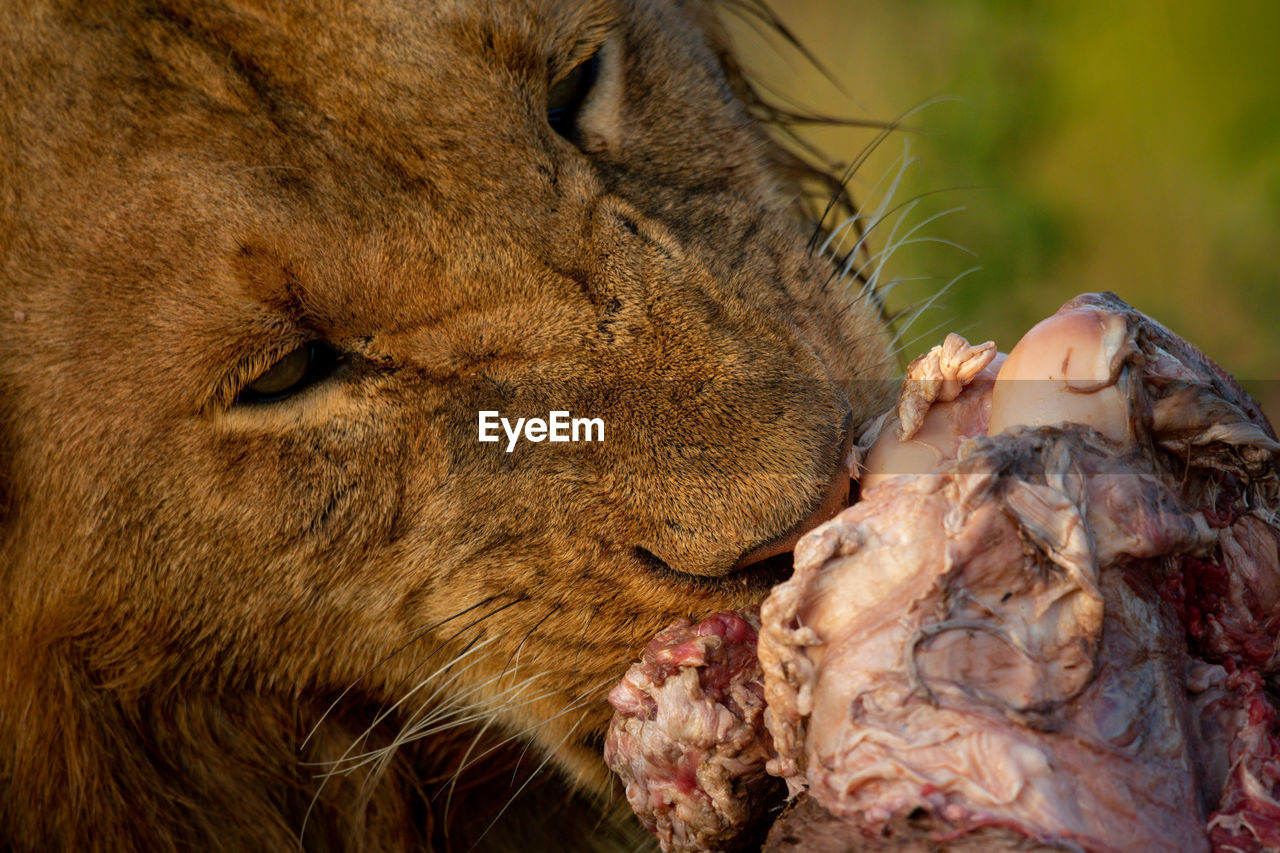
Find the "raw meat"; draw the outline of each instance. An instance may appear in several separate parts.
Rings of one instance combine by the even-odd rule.
[[[931,850],[1247,851],[1280,849],[1280,728],[1270,679],[1280,677],[1280,444],[1257,408],[1235,382],[1203,354],[1110,294],[1088,294],[1031,330],[1007,357],[954,335],[910,366],[898,409],[869,425],[855,455],[860,501],[799,541],[794,577],[775,588],[762,607],[757,662],[755,614],[719,614],[697,625],[682,621],[660,634],[610,697],[617,710],[605,756],[626,782],[629,801],[667,850],[729,850],[756,843],[781,778],[793,800],[767,836],[766,851]]]
[[[782,782],[765,774],[765,763],[772,753],[771,740],[763,725],[763,684],[756,654],[758,619],[754,613],[723,612],[695,624],[682,620],[659,633],[608,697],[616,712],[606,739],[604,754],[606,764],[623,778],[629,803],[648,829],[656,835],[665,851],[735,850],[762,839],[751,834],[765,818],[771,804],[781,804]]]
[[[1184,685],[1187,658],[1177,618],[1156,590],[1172,554],[1204,553],[1214,539],[1202,516],[1182,512],[1174,495],[1090,430],[1070,427],[1027,430],[972,441],[943,475],[895,478],[871,490],[865,499],[799,543],[794,577],[776,588],[764,605],[759,653],[766,675],[767,720],[779,754],[769,768],[857,829],[876,835],[890,819],[922,809],[942,817],[952,832],[984,826],[1008,826],[1035,840],[1071,843],[1088,850],[1208,850]]]
[[[767,719],[780,754],[769,767],[831,817],[848,823],[850,835],[877,836],[912,814],[930,816],[934,838],[954,837],[981,825],[1011,828],[1033,840],[1094,850],[1256,850],[1280,847],[1280,739],[1263,678],[1276,673],[1280,567],[1277,560],[1276,438],[1248,396],[1204,355],[1111,295],[1086,295],[1031,331],[991,377],[985,352],[952,339],[912,366],[899,409],[900,434],[881,422],[869,442],[861,501],[799,543],[796,574],[765,602],[760,652],[766,673]],[[911,444],[923,441],[935,452],[931,466]]]

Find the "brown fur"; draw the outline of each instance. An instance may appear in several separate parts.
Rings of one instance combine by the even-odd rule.
[[[779,150],[747,112],[706,6],[677,0],[369,0],[40,0],[0,4],[0,582],[0,848],[94,850],[467,848],[494,822],[481,844],[529,849],[629,849],[628,828],[591,815],[618,799],[598,755],[608,712],[603,693],[650,636],[671,620],[759,600],[768,579],[728,573],[739,555],[795,526],[815,505],[839,460],[843,429],[870,410],[887,343],[878,319],[807,245]],[[347,355],[336,376],[282,403],[233,406],[238,388],[308,339],[329,341]],[[478,444],[477,410],[527,417],[560,408],[605,419],[604,444]],[[575,146],[554,134],[542,116],[548,82],[603,38],[611,55]],[[325,763],[383,746],[429,712],[455,723],[320,785]]]

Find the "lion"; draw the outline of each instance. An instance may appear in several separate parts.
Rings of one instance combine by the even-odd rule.
[[[891,338],[877,299],[820,250],[796,203],[805,193],[799,167],[760,120],[709,0],[31,0],[0,10],[0,579],[7,604],[0,629],[0,846],[18,850],[633,850],[643,845],[600,758],[609,687],[653,634],[673,620],[757,603],[786,570],[782,551],[846,501],[842,465],[853,429],[884,404]],[[601,441],[479,441],[478,413],[530,419],[562,411],[603,424]]]

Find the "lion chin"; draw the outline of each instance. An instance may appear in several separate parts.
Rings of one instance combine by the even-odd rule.
[[[849,434],[888,394],[889,340],[874,289],[819,251],[797,206],[805,167],[769,137],[707,0],[379,0],[356,4],[322,0],[38,0],[0,4],[0,577],[6,603],[0,634],[0,846],[6,849],[147,850],[641,849],[644,845],[600,759],[608,689],[651,635],[671,621],[757,602],[784,570],[788,544],[846,500],[840,472]],[[600,423],[600,440],[547,440],[557,411]],[[480,441],[479,412],[524,422],[519,442]]]

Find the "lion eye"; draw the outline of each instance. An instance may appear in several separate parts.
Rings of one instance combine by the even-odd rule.
[[[569,74],[554,85],[548,93],[547,110],[547,120],[553,130],[566,139],[573,142],[579,113],[591,90],[598,76],[599,68],[599,50],[574,68]]]
[[[339,354],[325,343],[313,341],[299,347],[285,355],[241,391],[236,402],[243,403],[273,402],[287,398],[322,380],[331,374],[339,361]]]

